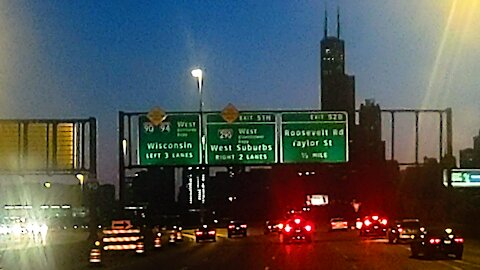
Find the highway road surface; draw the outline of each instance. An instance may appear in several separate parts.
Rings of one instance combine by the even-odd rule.
[[[387,269],[480,269],[480,243],[466,239],[464,256],[463,260],[447,259],[436,260],[418,259],[410,258],[409,245],[391,245],[384,239],[360,238],[355,231],[339,232],[316,231],[313,243],[295,243],[287,245],[282,242],[280,236],[276,233],[264,236],[261,228],[250,228],[248,238],[227,239],[225,229],[219,229],[216,242],[195,243],[192,231],[184,231],[184,241],[173,245],[164,244],[160,250],[148,252],[145,256],[136,256],[132,254],[122,254],[103,256],[103,262],[102,269],[128,270],[133,269],[177,269],[181,270],[196,269],[259,269],[263,270],[284,269]],[[43,247],[32,247],[21,249],[4,250],[2,256],[2,263],[3,269],[13,270],[30,269],[47,269],[51,270],[62,269],[91,269],[88,265],[88,244],[84,241],[53,244]]]

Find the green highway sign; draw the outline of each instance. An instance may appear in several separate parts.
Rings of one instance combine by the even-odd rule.
[[[142,114],[139,118],[138,124],[139,146],[138,144],[139,165],[155,165],[159,166],[180,165],[195,165],[200,164],[201,160],[200,153],[200,115],[196,113],[176,114],[174,113],[163,116],[158,113],[161,117],[152,118]]]
[[[269,164],[278,162],[277,148],[276,121],[276,114],[269,112],[239,112],[232,108],[228,108],[221,113],[208,113],[206,116],[207,129],[206,158],[207,163],[211,165],[240,164],[244,165],[257,164]]]
[[[331,163],[348,162],[348,124],[346,112],[288,112],[281,114],[281,163],[316,163],[318,162]]]

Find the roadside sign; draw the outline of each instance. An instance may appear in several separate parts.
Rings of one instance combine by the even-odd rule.
[[[148,116],[144,115],[139,117],[138,125],[139,139],[139,165],[155,165],[159,166],[178,165],[196,165],[200,164],[200,118],[199,114],[193,113],[179,114],[181,113],[174,113],[170,114],[166,114],[160,122],[156,125],[152,122]],[[160,120],[161,114],[155,115],[153,119]]]
[[[213,165],[236,164],[269,164],[278,162],[277,153],[276,118],[274,113],[266,112],[236,112],[232,104],[232,107],[228,107],[221,113],[211,113],[207,114],[207,140],[206,159],[207,163]],[[224,112],[228,109],[227,113]]]
[[[155,126],[157,126],[163,122],[164,119],[165,121],[166,114],[163,110],[158,107],[154,107],[147,115],[147,117],[151,123]]]
[[[348,162],[348,124],[346,112],[288,112],[281,114],[281,163],[315,163],[317,162],[328,163]]]
[[[480,169],[452,169],[451,171],[451,175],[452,187],[476,187],[476,188],[480,187]],[[444,170],[444,185],[448,187],[448,178],[447,176],[448,170]]]
[[[291,164],[296,163],[340,163],[348,161],[348,124],[346,112],[300,111],[284,112],[242,112],[237,110],[234,105],[229,104],[220,112],[207,112],[201,124],[199,113],[166,113],[159,108],[154,108],[148,113],[139,116],[138,125],[138,165],[147,166],[194,166],[204,164],[224,166],[233,165],[267,165],[277,163]],[[205,132],[203,148],[201,134],[202,128]]]
[[[222,110],[221,114],[222,118],[228,123],[230,124],[234,122],[239,116],[239,112],[235,106],[232,104],[230,103]]]
[[[317,194],[313,195],[307,195],[306,205],[319,206],[328,205],[329,203],[328,195],[324,195]]]
[[[111,229],[116,230],[121,230],[128,229],[132,228],[132,225],[130,220],[112,220]]]

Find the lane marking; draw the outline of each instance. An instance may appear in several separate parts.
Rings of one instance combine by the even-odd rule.
[[[441,264],[452,268],[456,270],[463,270],[463,268],[458,267],[442,261],[436,261]]]
[[[196,236],[191,234],[184,233],[182,234],[185,238],[186,237],[190,239],[195,240],[196,238]],[[227,238],[227,236],[222,234],[217,234],[217,237],[223,238]]]
[[[363,239],[363,242],[370,243],[388,243],[388,240],[386,239],[380,238],[378,239]]]
[[[455,260],[454,262],[466,265],[473,267],[480,268],[480,265],[475,263],[471,263],[466,261],[460,260]]]
[[[187,238],[195,240],[195,236],[190,234],[183,233],[182,236],[187,237]]]

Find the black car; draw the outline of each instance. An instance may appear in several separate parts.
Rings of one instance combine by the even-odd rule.
[[[293,241],[301,241],[312,242],[313,234],[313,225],[309,222],[302,218],[296,217],[298,218],[291,219],[286,222],[284,227],[281,233],[283,237],[283,242],[288,244]]]
[[[417,219],[403,219],[402,221],[397,221],[394,225],[390,227],[387,233],[388,242],[392,244],[397,243],[403,243],[410,242],[414,236],[419,234],[423,228],[419,220]]]
[[[183,241],[183,238],[182,227],[178,225],[172,225],[174,226],[167,227],[165,231],[164,232],[167,236],[168,234],[168,242],[171,244],[178,242]]]
[[[360,236],[382,236],[382,237],[386,236],[387,232],[387,226],[388,222],[386,218],[383,218],[377,215],[372,215],[374,216],[368,216],[364,218],[360,231]]]
[[[433,258],[439,256],[443,256],[454,255],[456,259],[462,259],[463,254],[464,240],[463,238],[453,232],[451,228],[443,229],[434,228],[436,229],[429,229],[419,233],[414,239],[411,243],[411,251],[412,257],[418,257],[422,254],[424,257]]]
[[[237,221],[231,221],[228,226],[228,238],[230,238],[234,236],[240,236],[247,237],[247,225],[245,222]]]
[[[214,243],[216,240],[216,229],[208,225],[205,225],[205,224],[201,226],[195,231],[195,238],[197,243],[201,241],[208,240],[212,240]]]

